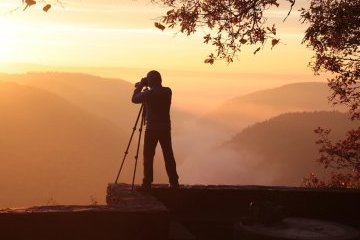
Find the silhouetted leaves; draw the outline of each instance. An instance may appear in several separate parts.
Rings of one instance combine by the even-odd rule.
[[[208,35],[204,36],[204,43],[208,44],[207,43],[211,40],[211,35],[210,34],[206,34]]]
[[[25,11],[28,7],[38,4],[37,3],[35,0],[22,0],[22,2],[25,6],[23,10]],[[42,9],[44,12],[48,12],[51,8],[53,6],[49,3],[48,2],[50,1],[42,1],[40,2],[44,4],[44,5]],[[62,2],[59,0],[55,0],[57,1],[53,1],[54,3],[62,5]]]
[[[155,27],[156,27],[163,31],[165,28],[165,26],[157,22],[154,23]]]
[[[267,27],[268,32],[269,31],[274,35],[276,35],[276,29],[274,24],[272,27],[273,28]]]
[[[36,1],[32,0],[23,0],[23,3],[27,4],[26,5],[24,9],[22,10],[25,10],[29,7],[36,4]]]
[[[179,31],[187,35],[192,35],[200,28],[204,33],[204,43],[214,46],[213,58],[208,58],[203,62],[213,64],[215,60],[222,59],[228,62],[233,62],[234,58],[239,51],[244,44],[253,45],[259,44],[263,46],[267,39],[273,39],[276,34],[276,28],[274,24],[268,26],[266,20],[263,14],[266,9],[279,6],[278,0],[259,0],[255,1],[241,0],[227,1],[209,0],[205,1],[191,0],[186,1],[178,0],[153,0],[153,2],[170,8],[165,15],[161,17],[161,22],[169,28],[173,28],[178,27]],[[261,47],[254,52],[256,53],[262,49]],[[285,0],[293,4],[293,0]],[[157,27],[164,31],[164,27]]]
[[[240,42],[242,44],[244,44],[248,41],[245,39],[241,39]]]
[[[272,45],[271,49],[276,45],[278,44],[280,40],[278,39],[272,39]]]
[[[206,58],[204,62],[206,63],[213,64],[214,63],[214,59],[208,58],[207,60]]]
[[[48,12],[48,10],[52,7],[50,6],[52,5],[48,4],[44,6],[43,9],[44,12]]]
[[[334,143],[330,139],[331,130],[320,127],[313,131],[320,137],[315,143],[321,146],[319,150],[320,156],[318,160],[326,169],[332,169],[331,178],[321,180],[313,173],[308,177],[303,179],[303,185],[310,187],[345,187],[360,188],[360,127],[349,131],[344,139]]]
[[[331,77],[328,84],[332,91],[332,95],[328,98],[335,104],[341,104],[348,107],[350,118],[354,121],[360,121],[360,30],[359,26],[360,18],[360,0],[312,0],[308,9],[301,9],[301,13],[302,21],[309,24],[304,37],[303,41],[307,46],[315,51],[314,59],[312,66],[315,73],[323,71],[331,73]],[[348,131],[346,137],[342,140],[335,143],[329,139],[330,131],[325,129],[319,128],[316,131],[320,139],[316,143],[320,145],[319,154],[320,152],[319,162],[326,168],[334,169],[340,172],[333,172],[331,179],[322,183],[329,186],[348,187],[360,186],[360,128]],[[306,180],[310,181],[316,177],[312,176]]]
[[[308,24],[303,41],[308,47],[313,49],[315,54],[312,66],[315,73],[323,71],[330,73],[332,77],[329,81],[329,86],[333,92],[329,99],[335,104],[342,104],[348,107],[351,119],[355,121],[360,120],[360,31],[359,25],[360,19],[360,0],[310,0],[310,7],[300,9],[302,22]],[[280,39],[275,38],[277,31],[275,25],[267,25],[266,19],[263,14],[265,10],[279,6],[278,0],[236,0],[230,1],[208,0],[204,1],[192,0],[153,0],[153,2],[171,8],[160,20],[169,28],[179,27],[180,32],[190,35],[195,33],[199,29],[205,32],[204,43],[214,45],[215,51],[204,62],[212,65],[216,59],[222,59],[231,63],[243,44],[254,45],[261,45],[252,53],[257,54],[262,48],[267,40],[271,38],[271,48],[279,44]],[[356,134],[360,131],[357,129],[349,132],[346,138],[341,142],[335,144],[324,137],[330,134],[319,130],[318,134],[323,138],[317,142],[323,145],[320,152],[322,156],[322,162],[327,169],[332,161],[338,163],[337,168],[343,168],[340,159],[353,155],[359,148],[360,134]],[[357,167],[356,176],[360,176],[360,157],[358,152],[353,157]],[[286,0],[290,5],[289,11],[284,20],[289,16],[297,0]],[[334,174],[333,180],[342,181],[347,175],[338,175]]]
[[[360,90],[359,86],[360,72],[360,30],[359,26],[360,18],[360,0],[312,0],[309,9],[301,9],[301,16],[303,21],[309,24],[303,41],[307,46],[315,51],[314,61],[312,65],[313,69],[316,73],[323,71],[328,71],[334,75],[329,81],[329,86],[333,92],[329,99],[335,104],[343,104],[349,107],[350,114],[352,119],[360,119]]]
[[[293,6],[294,6],[296,1],[294,0],[286,0],[291,3],[290,9],[288,13],[284,19],[283,21],[285,21],[289,16],[293,8]]]
[[[302,186],[306,187],[315,188],[360,188],[360,175],[358,174],[344,173],[339,173],[331,172],[330,174],[330,178],[328,179],[320,179],[315,173],[311,173],[309,176],[304,178],[302,184]]]
[[[261,47],[259,47],[252,53],[255,54],[261,50]]]
[[[213,54],[210,54],[207,59],[206,58],[204,62],[208,64],[212,64],[210,65],[214,64],[214,59],[215,61],[214,56]]]

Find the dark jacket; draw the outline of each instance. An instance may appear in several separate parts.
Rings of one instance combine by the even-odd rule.
[[[132,103],[144,103],[145,107],[146,117],[146,130],[171,130],[170,111],[170,107],[171,103],[172,93],[171,89],[167,87],[158,86],[148,90],[142,91],[142,87],[137,87],[134,91],[132,98]]]

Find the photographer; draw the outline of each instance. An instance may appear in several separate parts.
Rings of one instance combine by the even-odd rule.
[[[134,92],[132,98],[132,102],[137,104],[142,103],[145,107],[146,128],[144,142],[144,175],[142,187],[144,191],[151,191],[151,184],[153,180],[153,161],[157,144],[159,141],[162,149],[166,168],[171,188],[177,189],[179,186],[178,181],[178,177],[176,169],[176,164],[172,148],[171,137],[171,132],[170,109],[172,93],[170,88],[162,86],[162,79],[160,73],[156,71],[150,71],[147,75],[147,77],[142,79],[141,82],[136,83]],[[150,89],[146,88],[143,92],[143,87],[149,87]]]

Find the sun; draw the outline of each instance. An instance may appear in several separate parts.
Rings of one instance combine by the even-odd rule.
[[[20,17],[16,12],[12,14],[0,15],[0,27],[1,31],[0,40],[0,62],[7,62],[16,63],[32,61],[36,61],[42,53],[38,51],[45,45],[46,41],[40,33],[43,31],[36,23],[31,22],[22,11]]]
[[[7,17],[0,17],[0,27],[1,31],[0,44],[0,60],[1,62],[12,61],[17,58],[20,53],[17,50],[18,37],[20,37],[19,32],[20,34],[20,30],[17,22],[12,21]]]

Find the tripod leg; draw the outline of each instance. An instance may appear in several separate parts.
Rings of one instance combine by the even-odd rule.
[[[124,156],[119,170],[117,174],[116,181],[115,179],[115,184],[117,184],[118,179],[122,170],[124,163],[128,153],[129,148],[131,144],[134,134],[134,133],[136,130],[140,117],[141,115],[143,119],[142,113],[144,106],[143,104],[142,104],[139,111],[135,124],[133,128],[133,130],[130,138],[125,152],[124,151]],[[143,121],[142,119],[141,121]],[[141,125],[140,127],[142,127]]]
[[[135,163],[133,175],[132,184],[132,191],[134,190],[135,174],[136,176],[137,165],[139,154],[140,145],[142,133],[143,128],[145,121],[145,119],[143,115],[141,122],[141,125],[139,129],[139,135],[137,147],[137,150],[135,158]]]

